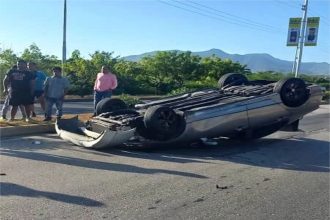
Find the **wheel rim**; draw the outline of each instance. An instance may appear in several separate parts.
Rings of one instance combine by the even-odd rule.
[[[160,112],[158,116],[159,124],[161,128],[167,131],[171,130],[172,128],[176,126],[176,116],[174,112],[172,111],[168,111],[164,110]]]
[[[288,100],[295,101],[299,99],[300,95],[299,90],[300,90],[298,86],[296,84],[292,83],[288,84],[285,88],[285,95]]]
[[[297,104],[301,103],[305,101],[304,96],[305,98],[306,94],[305,86],[298,82],[291,82],[284,85],[284,94],[283,94],[285,99],[288,102],[292,103]]]

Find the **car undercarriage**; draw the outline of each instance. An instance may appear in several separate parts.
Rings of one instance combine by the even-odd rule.
[[[143,143],[160,143],[191,142],[203,138],[224,137],[240,139],[247,139],[263,137],[276,131],[286,126],[291,126],[292,130],[298,130],[299,120],[306,114],[318,108],[322,95],[321,89],[318,85],[308,84],[298,78],[292,78],[275,81],[260,80],[256,81],[248,81],[243,74],[231,73],[221,77],[218,83],[219,89],[207,89],[183,94],[141,104],[137,104],[134,108],[129,108],[121,99],[104,99],[97,106],[97,115],[83,124],[76,119],[60,120],[56,123],[56,130],[62,138],[81,146],[96,148],[110,147],[126,143],[132,139],[138,139]]]

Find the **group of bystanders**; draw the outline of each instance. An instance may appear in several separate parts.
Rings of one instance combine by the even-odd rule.
[[[33,121],[30,117],[36,117],[34,102],[37,99],[45,116],[44,121],[48,121],[52,120],[52,109],[55,104],[56,110],[56,118],[59,119],[63,116],[63,104],[64,98],[68,91],[69,87],[69,82],[66,78],[62,76],[62,69],[59,67],[54,67],[52,76],[48,77],[42,71],[38,70],[36,62],[27,62],[23,60],[19,60],[7,73],[3,81],[4,93],[6,96],[1,110],[2,120],[7,120],[7,113],[11,106],[11,109],[9,121],[14,121],[19,107],[24,121],[29,122]],[[102,66],[101,71],[97,74],[94,86],[94,116],[96,113],[96,106],[102,99],[111,97],[113,91],[117,86],[117,76],[111,72],[108,67]]]
[[[66,78],[62,76],[60,67],[53,67],[53,76],[47,77],[42,71],[38,71],[36,63],[32,62],[27,63],[25,60],[19,60],[16,66],[13,66],[7,73],[3,81],[4,93],[6,96],[2,109],[2,119],[6,120],[6,115],[11,105],[10,117],[9,121],[14,121],[19,107],[22,113],[23,119],[27,122],[33,121],[30,117],[36,117],[34,106],[34,100],[37,99],[45,116],[44,121],[50,121],[52,114],[52,108],[55,103],[57,109],[56,114],[57,118],[61,118],[62,114],[62,109],[64,97],[68,90],[69,86],[69,82]]]

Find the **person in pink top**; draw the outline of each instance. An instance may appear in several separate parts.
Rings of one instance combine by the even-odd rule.
[[[96,112],[96,107],[99,102],[103,99],[107,97],[109,97],[110,98],[112,94],[112,90],[114,90],[117,86],[117,78],[115,74],[111,73],[107,67],[106,66],[102,66],[101,71],[102,72],[98,73],[94,84],[94,116]]]

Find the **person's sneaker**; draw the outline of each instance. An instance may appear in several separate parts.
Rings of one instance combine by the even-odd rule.
[[[2,116],[0,119],[1,120],[6,120],[7,119],[6,116]]]
[[[11,118],[6,121],[8,122],[13,122],[14,120],[15,119]]]
[[[26,120],[25,121],[29,123],[36,123],[37,121],[31,118],[26,118]]]
[[[36,117],[36,113],[34,112],[32,112],[32,117]]]
[[[51,121],[51,118],[50,117],[46,117],[43,121]]]

